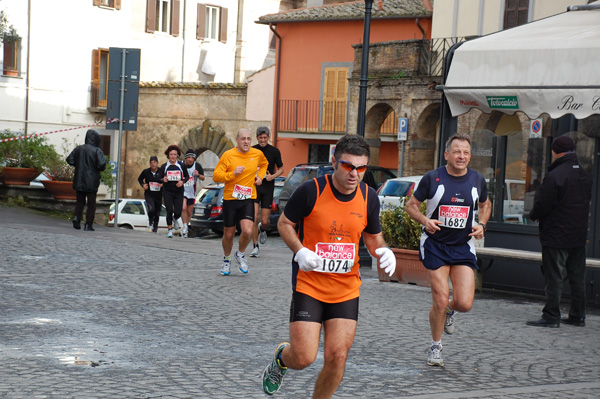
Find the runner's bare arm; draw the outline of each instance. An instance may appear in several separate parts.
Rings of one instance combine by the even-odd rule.
[[[280,216],[277,227],[280,235],[282,239],[295,255],[303,246],[298,237],[295,229],[296,223],[291,222],[284,213]]]
[[[382,233],[372,234],[367,233],[363,231],[363,237],[365,245],[371,254],[375,255],[375,250],[382,247],[388,247],[384,240]]]
[[[420,212],[420,208],[421,202],[419,201],[413,196],[408,201],[405,208],[408,214],[416,221],[424,226],[428,232],[432,234],[437,231],[442,230],[437,226],[442,223],[437,220],[428,218]]]

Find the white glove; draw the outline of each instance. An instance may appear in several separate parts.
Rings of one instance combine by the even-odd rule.
[[[322,258],[320,257],[314,252],[305,247],[304,247],[298,251],[294,257],[294,261],[298,263],[301,270],[307,272],[312,271],[318,268],[322,263]]]
[[[390,278],[394,274],[396,266],[396,259],[394,254],[388,247],[382,247],[375,250],[375,254],[379,256],[379,267],[386,270],[384,271],[389,274]]]

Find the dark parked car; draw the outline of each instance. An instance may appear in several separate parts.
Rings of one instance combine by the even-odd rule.
[[[333,173],[333,167],[331,163],[308,163],[304,164],[300,164],[290,170],[279,197],[279,210],[282,212],[293,191],[302,183],[310,179]],[[365,183],[376,190],[388,179],[396,177],[394,173],[389,169],[377,166],[369,166],[363,178]]]
[[[190,223],[190,236],[196,236],[202,234],[207,234],[209,230],[219,235],[223,235],[223,198],[224,184],[211,184],[201,189],[197,194],[192,217]],[[270,224],[267,230],[269,232],[276,232],[278,219],[280,214],[278,205],[279,201],[278,196],[284,186],[282,182],[276,181],[270,219]],[[239,233],[240,229],[238,224],[237,230]]]

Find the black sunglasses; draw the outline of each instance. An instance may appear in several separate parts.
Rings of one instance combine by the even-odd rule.
[[[366,171],[368,165],[364,165],[356,166],[350,162],[345,161],[341,160],[337,160],[340,164],[346,171],[350,172],[356,169],[358,173],[362,173]]]

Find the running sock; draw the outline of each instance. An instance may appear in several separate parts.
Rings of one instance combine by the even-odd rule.
[[[254,248],[258,248],[259,246],[258,242],[257,244],[254,244],[253,246]]]
[[[284,351],[281,351],[278,356],[278,359],[277,357],[280,367],[285,368],[287,368],[284,363],[282,359],[282,352]]]
[[[453,312],[453,310],[448,307],[446,309],[446,313],[449,314]]]
[[[227,256],[224,256],[224,260],[227,261],[231,261],[231,255]]]
[[[441,346],[441,339],[440,341],[436,341],[432,340],[432,346],[438,345],[436,346]]]

